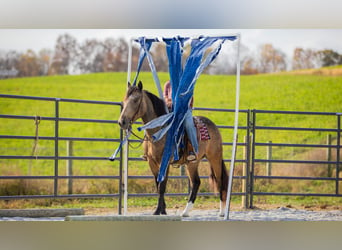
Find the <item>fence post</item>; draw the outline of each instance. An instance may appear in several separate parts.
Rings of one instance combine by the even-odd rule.
[[[336,156],[336,193],[338,196],[339,192],[339,178],[340,166],[339,168],[340,162],[340,158],[341,140],[340,141],[341,133],[341,117],[342,113],[338,113],[337,116],[337,139]]]
[[[268,162],[266,162],[266,176],[271,176],[272,174],[272,162],[269,162],[269,160],[272,160],[272,141],[269,141],[268,143],[269,145],[267,147],[267,158]]]
[[[73,163],[72,159],[68,158],[66,162],[66,174],[68,177],[73,176]],[[73,155],[73,141],[71,140],[67,140],[66,143],[67,157],[72,157]],[[67,180],[68,186],[68,194],[72,194],[73,192],[73,180],[72,178],[68,178]]]
[[[54,196],[56,197],[58,194],[58,174],[59,176],[58,169],[59,151],[59,104],[60,100],[61,99],[57,98],[55,100],[55,126],[54,145],[55,153],[54,158],[55,156],[54,163]]]
[[[255,109],[251,111],[251,119],[250,123],[251,129],[252,138],[251,143],[251,166],[249,184],[249,196],[250,194],[249,201],[249,208],[253,208],[253,201],[254,183],[254,179],[255,161],[255,151],[256,129],[255,130],[256,124],[256,111]]]
[[[248,169],[249,167],[249,150],[251,138],[250,135],[246,135],[244,138],[244,142],[245,146],[243,150],[243,153],[245,161],[242,168],[242,176],[246,178],[242,179],[242,183],[241,192],[246,194],[243,196],[242,194],[241,201],[241,205],[242,207],[247,209],[248,207],[249,200],[248,199],[248,184],[249,173]]]

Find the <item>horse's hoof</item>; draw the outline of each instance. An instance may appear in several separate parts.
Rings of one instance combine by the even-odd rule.
[[[154,212],[153,215],[167,215],[166,211],[158,211],[158,210]]]
[[[184,212],[180,215],[183,217],[189,217],[189,213],[184,213]]]

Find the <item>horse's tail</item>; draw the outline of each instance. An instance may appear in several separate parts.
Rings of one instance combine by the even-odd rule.
[[[211,165],[210,169],[209,182],[211,187],[216,191],[214,192],[219,192],[222,196],[222,192],[226,193],[228,189],[228,175],[226,167],[224,162],[222,159],[221,164],[221,176],[217,176],[219,177],[219,180],[215,174],[213,169]]]

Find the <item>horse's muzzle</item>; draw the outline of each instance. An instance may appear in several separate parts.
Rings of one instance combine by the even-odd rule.
[[[121,117],[118,122],[119,126],[124,130],[126,130],[130,127],[131,123],[130,123],[129,119],[128,119],[125,117]]]

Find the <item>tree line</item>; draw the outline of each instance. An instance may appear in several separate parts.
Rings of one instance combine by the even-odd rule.
[[[72,35],[64,34],[58,37],[55,44],[54,49],[42,49],[37,53],[30,49],[25,52],[11,51],[0,51],[0,78],[58,75],[73,74],[79,74],[99,72],[123,72],[127,70],[128,50],[129,43],[123,38],[108,38],[102,41],[95,39],[89,39],[80,44]],[[276,48],[271,44],[263,44],[256,51],[252,51],[247,47],[242,45],[240,49],[241,58],[241,74],[252,74],[278,72],[289,70],[309,69],[342,64],[342,55],[335,51],[329,49],[323,50],[306,49],[299,47],[295,48],[290,59],[281,50]],[[206,73],[213,74],[234,74],[236,69],[234,61],[229,55],[224,55],[219,57],[206,71]],[[151,50],[157,71],[168,71],[168,61],[163,43],[156,43]],[[138,59],[140,48],[133,46],[132,57],[132,64],[136,66]],[[146,71],[150,70],[147,62],[143,63],[141,71]],[[189,48],[186,47],[184,54],[189,53]]]

